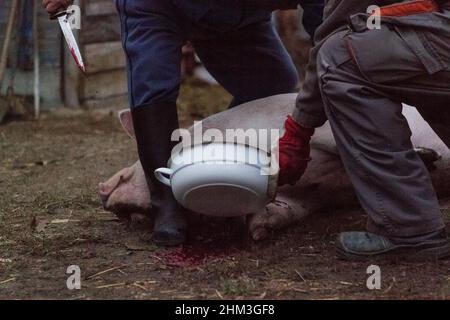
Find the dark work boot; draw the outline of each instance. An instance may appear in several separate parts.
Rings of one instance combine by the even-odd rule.
[[[152,239],[157,245],[166,246],[175,246],[184,243],[186,239],[186,224],[184,214],[184,210],[177,202],[174,197],[171,189],[158,181],[153,174],[155,170],[162,167],[166,167],[175,143],[171,141],[171,136],[174,130],[178,129],[178,119],[176,105],[175,103],[158,103],[156,104],[142,106],[132,109],[132,115],[139,156],[151,194],[151,201],[152,209],[155,214],[155,221]]]
[[[356,259],[380,257],[385,257],[400,258],[410,260],[436,260],[446,258],[450,256],[450,243],[444,230],[440,230],[426,235],[410,238],[403,238],[389,239],[385,237],[366,232],[344,232],[338,235],[336,244],[338,255],[343,258],[348,259]]]

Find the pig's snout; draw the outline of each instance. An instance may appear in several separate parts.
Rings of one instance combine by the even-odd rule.
[[[98,184],[98,193],[105,210],[116,213],[133,212],[142,212],[147,213],[151,208],[149,189],[140,162],[136,162],[132,167],[125,168],[121,170],[108,180]]]

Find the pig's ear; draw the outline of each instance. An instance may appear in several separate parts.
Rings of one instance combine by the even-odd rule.
[[[131,114],[130,110],[126,109],[124,110],[119,111],[119,119],[122,126],[125,131],[130,137],[134,139],[135,137],[134,128]]]

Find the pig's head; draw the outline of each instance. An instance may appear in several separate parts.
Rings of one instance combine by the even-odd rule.
[[[122,169],[118,172],[107,181],[99,184],[98,192],[103,204],[104,209],[112,212],[116,214],[120,217],[126,217],[136,213],[142,213],[146,214],[150,212],[151,208],[150,191],[147,184],[141,163],[138,160],[133,166]],[[130,137],[134,138],[134,129],[131,114],[128,110],[124,110],[119,113],[120,122],[125,131]]]

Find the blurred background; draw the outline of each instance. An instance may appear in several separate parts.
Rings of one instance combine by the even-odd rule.
[[[0,15],[0,46],[3,50],[2,60],[6,70],[0,70],[1,89],[0,120],[15,118],[28,118],[32,115],[62,107],[73,109],[90,109],[119,106],[127,107],[127,93],[125,60],[120,41],[120,24],[114,2],[110,0],[75,1],[82,9],[81,30],[75,32],[87,69],[86,75],[80,73],[68,51],[57,21],[49,19],[48,15],[41,7],[40,1],[24,0],[6,0],[1,2]],[[183,75],[185,80],[180,97],[180,112],[203,117],[226,106],[229,98],[201,66],[201,62],[196,58],[194,49],[187,43],[184,48]],[[286,46],[302,75],[307,59],[311,40],[301,25],[302,9],[274,13],[273,19]],[[35,103],[34,95],[39,96],[39,103]],[[211,107],[209,100],[217,102]],[[8,23],[13,26],[9,30]]]

